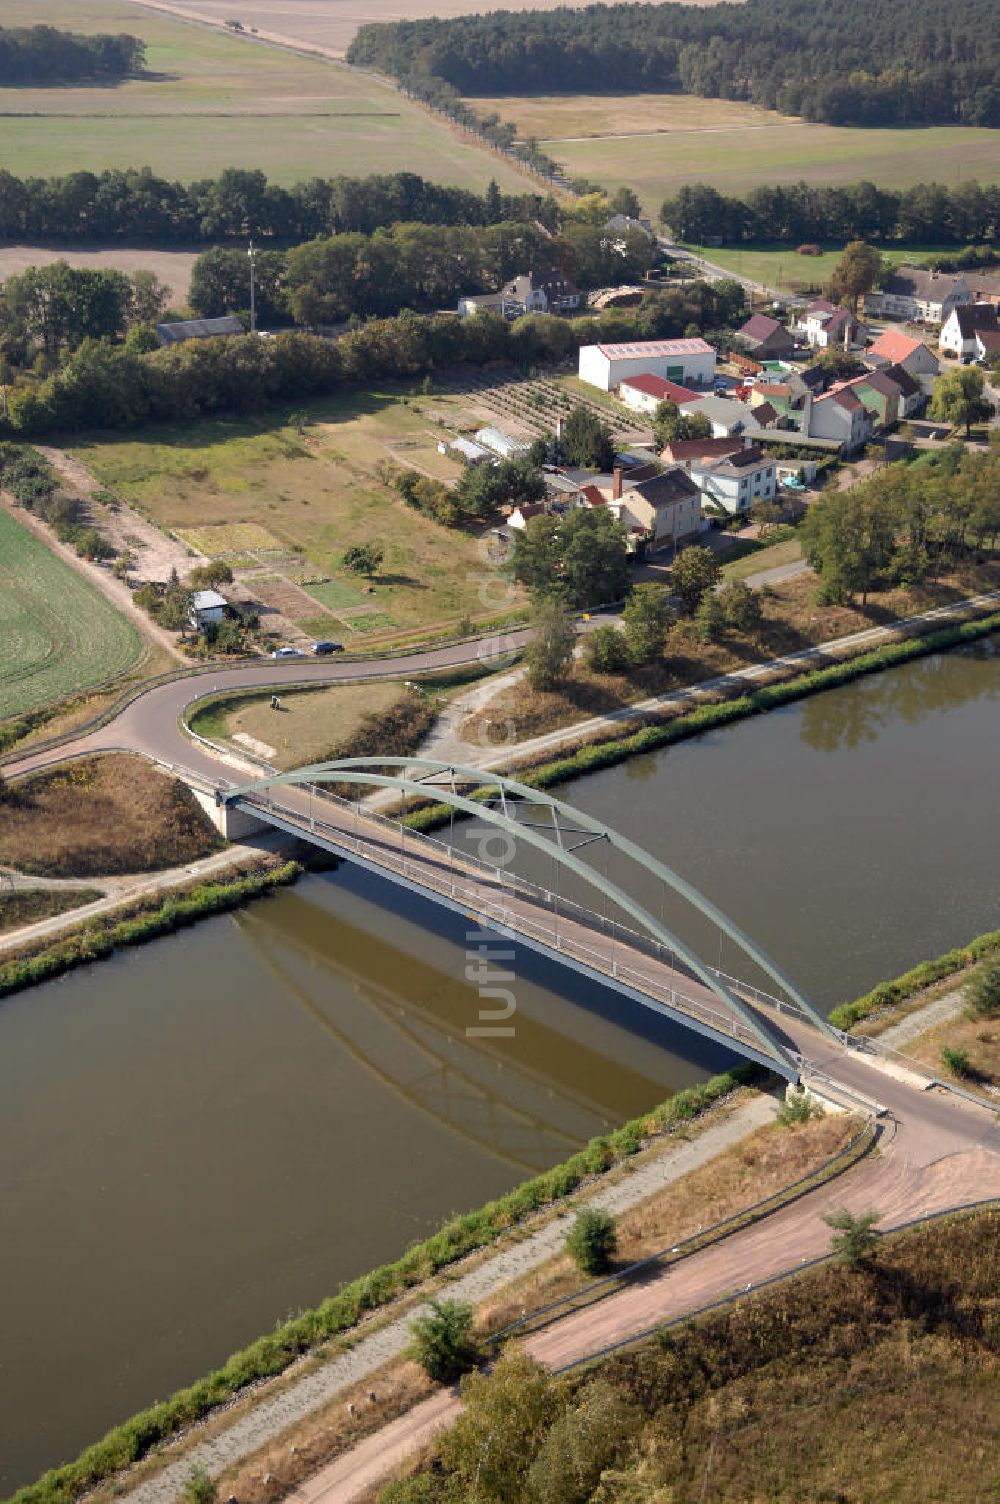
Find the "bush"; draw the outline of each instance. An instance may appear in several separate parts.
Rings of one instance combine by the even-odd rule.
[[[821,1104],[801,1089],[794,1092],[790,1092],[776,1114],[776,1121],[779,1126],[788,1127],[798,1123],[803,1123],[825,1115]]]
[[[587,1275],[598,1275],[606,1272],[617,1249],[617,1240],[614,1218],[606,1211],[593,1207],[584,1207],[578,1212],[573,1225],[566,1239],[565,1247],[579,1270]]]
[[[971,1063],[967,1052],[964,1048],[944,1046],[941,1050],[940,1057],[943,1066],[953,1075],[961,1079],[969,1077],[971,1073]]]
[[[216,1497],[217,1491],[216,1484],[203,1465],[197,1464],[192,1470],[183,1487],[182,1498],[185,1504],[212,1504]]]
[[[630,666],[630,656],[628,646],[622,633],[613,626],[603,624],[585,637],[583,653],[587,667],[593,672],[603,674],[611,674],[623,672]]]
[[[1000,963],[995,963],[978,970],[965,986],[964,997],[968,1016],[975,1018],[994,1018],[1000,1016]]]
[[[852,1269],[857,1269],[862,1266],[876,1247],[879,1236],[877,1229],[879,1214],[873,1210],[858,1216],[844,1210],[838,1213],[825,1216],[824,1220],[833,1231],[830,1247],[838,1261]]]
[[[409,1353],[432,1379],[445,1382],[453,1380],[474,1366],[478,1355],[478,1348],[472,1333],[473,1312],[471,1306],[463,1302],[431,1300],[429,1313],[415,1317],[411,1325],[413,1340]]]

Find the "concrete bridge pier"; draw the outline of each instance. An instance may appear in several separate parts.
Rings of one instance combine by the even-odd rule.
[[[245,809],[216,800],[216,795],[189,784],[192,794],[220,834],[226,841],[237,842],[243,841],[274,829],[271,824],[252,815]]]

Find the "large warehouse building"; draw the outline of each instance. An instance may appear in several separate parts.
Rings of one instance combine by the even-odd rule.
[[[615,390],[623,380],[643,374],[654,375],[689,386],[704,387],[713,385],[717,352],[701,338],[673,339],[584,346],[579,350],[579,379],[606,391]]]

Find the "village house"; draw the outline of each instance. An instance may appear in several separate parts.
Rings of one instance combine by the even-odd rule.
[[[1000,269],[988,270],[971,269],[962,274],[970,290],[973,303],[990,303],[1000,308]]]
[[[709,437],[672,441],[661,450],[660,458],[666,464],[679,466],[689,473],[693,464],[707,463],[736,454],[746,447],[747,441],[739,436]]]
[[[699,413],[709,421],[713,437],[724,437],[741,432],[755,423],[751,406],[731,399],[708,395],[678,405],[681,413],[687,416]]]
[[[978,329],[976,333],[976,351],[975,358],[981,362],[991,362],[1000,357],[1000,330]]]
[[[507,526],[519,530],[525,529],[529,521],[538,516],[544,515],[548,509],[543,501],[535,503],[521,503],[513,508],[507,519]]]
[[[977,336],[980,331],[996,333],[998,329],[997,310],[991,303],[971,303],[954,308],[943,323],[939,338],[939,348],[945,353],[967,361],[978,358],[977,349]]]
[[[703,338],[672,339],[589,345],[580,347],[578,373],[581,380],[604,391],[619,389],[622,382],[641,374],[652,374],[694,388],[711,387],[714,381],[717,352]]]
[[[928,395],[919,381],[908,372],[900,363],[880,368],[885,376],[889,377],[899,390],[899,418],[904,419],[919,414],[926,407]]]
[[[888,330],[878,336],[864,355],[864,362],[873,368],[899,364],[915,379],[929,381],[935,379],[940,370],[940,364],[936,355],[923,341],[896,330]]]
[[[644,218],[636,218],[620,213],[616,213],[606,222],[605,229],[610,235],[625,236],[631,232],[641,233],[651,241],[655,241],[655,233],[651,220]]]
[[[762,313],[752,315],[736,333],[736,337],[748,354],[758,360],[777,359],[792,353],[795,347],[795,338],[780,321]]]
[[[824,349],[834,347],[849,348],[863,343],[867,333],[848,310],[822,298],[815,301],[807,307],[796,327],[811,348]]]
[[[682,402],[696,400],[698,393],[659,376],[650,374],[640,374],[622,381],[619,386],[618,395],[623,404],[633,410],[653,415],[662,402],[671,401],[679,407]]]
[[[867,315],[942,324],[954,308],[972,302],[972,293],[964,277],[917,267],[899,266],[883,289],[870,292],[864,300]]]
[[[830,440],[839,444],[842,453],[849,455],[862,448],[871,436],[872,428],[870,416],[858,395],[847,386],[841,386],[815,398],[809,396],[804,404],[801,431],[805,437]]]
[[[858,396],[871,416],[874,429],[888,430],[897,424],[900,414],[899,409],[901,392],[899,387],[884,370],[874,370],[847,383],[847,387]]]
[[[701,529],[701,491],[683,469],[674,467],[627,488],[610,505],[633,537],[639,529],[647,551],[652,552],[668,547],[676,548],[678,544],[696,536]]]
[[[191,626],[199,631],[210,625],[218,625],[228,613],[228,603],[225,597],[213,589],[207,589],[194,592],[191,597],[189,616]]]
[[[720,508],[731,514],[749,511],[756,503],[773,501],[777,493],[777,468],[774,459],[765,455],[757,446],[748,446],[729,456],[692,462],[689,467],[690,477],[701,491],[710,511]]]
[[[502,291],[505,317],[514,317],[529,313],[565,313],[579,308],[585,296],[566,278],[559,272],[550,272],[542,275],[533,273],[523,274],[506,283]]]

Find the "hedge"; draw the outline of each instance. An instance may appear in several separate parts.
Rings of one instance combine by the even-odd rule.
[[[830,1021],[836,1027],[846,1031],[865,1018],[914,995],[934,984],[967,968],[977,961],[1000,952],[1000,929],[975,938],[964,947],[953,949],[934,959],[923,962],[893,980],[883,982],[855,1001],[838,1005],[830,1014]]]
[[[1000,611],[989,616],[874,649],[850,659],[717,704],[707,704],[672,720],[648,725],[628,735],[595,744],[584,745],[563,757],[535,767],[519,775],[521,783],[544,789],[620,763],[631,757],[655,750],[781,706],[923,656],[972,641],[1000,630]],[[405,823],[418,830],[432,830],[448,822],[452,812],[447,805],[433,804],[412,812]],[[490,791],[478,789],[471,797],[484,800]]]
[[[66,1504],[147,1454],[151,1448],[202,1417],[251,1382],[275,1376],[314,1345],[356,1325],[360,1319],[454,1261],[487,1244],[531,1214],[572,1194],[588,1176],[599,1174],[632,1155],[650,1139],[698,1116],[758,1074],[755,1067],[744,1066],[682,1091],[642,1117],[627,1123],[610,1135],[595,1138],[573,1157],[477,1210],[452,1219],[429,1238],[411,1246],[399,1260],[377,1268],[347,1284],[316,1308],[307,1310],[230,1357],[223,1367],[118,1425],[73,1461],[50,1471],[12,1496],[11,1504]]]
[[[273,887],[293,883],[304,870],[298,862],[290,861],[278,868],[228,882],[203,883],[186,892],[170,895],[154,909],[107,924],[94,918],[66,937],[29,956],[15,959],[0,966],[0,997],[39,983],[81,965],[106,957],[118,948],[142,943],[180,929],[205,917],[231,909],[262,895]]]

